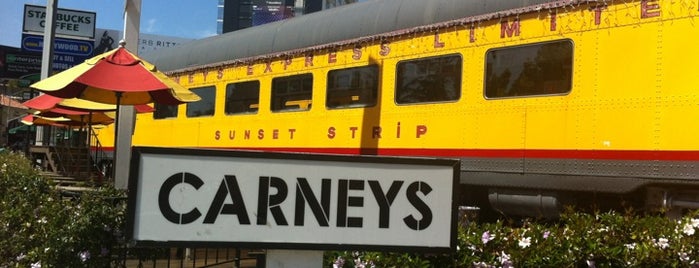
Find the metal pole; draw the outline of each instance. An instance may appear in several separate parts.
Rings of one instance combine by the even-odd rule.
[[[135,111],[132,105],[123,105],[119,108],[119,118],[115,124],[119,133],[115,136],[115,155],[119,156],[115,161],[114,165],[115,171],[115,187],[119,189],[128,189],[128,184],[129,168],[131,153],[132,136],[134,131],[135,117]],[[138,45],[141,10],[141,0],[125,0],[124,18],[124,34],[125,48],[136,55],[138,54]]]
[[[55,39],[55,20],[57,12],[58,6],[58,0],[47,0],[46,13],[46,20],[44,31],[43,47],[42,60],[42,65],[40,77],[42,80],[48,78],[52,71],[52,64],[54,52],[53,50],[53,46]]]
[[[57,16],[58,0],[47,0],[44,32],[42,52],[42,63],[40,77],[41,80],[48,78],[51,75],[53,67],[54,50],[55,32],[55,20]],[[35,143],[38,145],[43,145],[43,127],[36,126]],[[30,89],[30,98],[34,98],[34,90]],[[29,145],[29,139],[27,139],[25,143],[28,149]]]

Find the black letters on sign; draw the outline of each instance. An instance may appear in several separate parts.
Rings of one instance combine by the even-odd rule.
[[[278,225],[288,225],[280,205],[286,198],[288,193],[288,189],[285,181],[280,178],[274,177],[264,177],[260,177],[258,193],[258,206],[257,225],[267,225],[267,208],[271,212],[274,219]],[[273,195],[269,195],[269,188],[277,188],[277,193]]]
[[[158,197],[158,202],[160,210],[163,216],[169,221],[176,224],[187,224],[192,222],[199,218],[201,214],[198,209],[194,208],[190,212],[182,214],[175,212],[172,208],[169,201],[170,193],[175,186],[181,183],[185,183],[189,184],[198,190],[203,185],[203,181],[195,175],[187,172],[183,172],[174,174],[167,179],[164,182],[160,189]]]
[[[235,176],[233,175],[225,175],[208,211],[203,223],[208,224],[213,224],[219,214],[237,215],[240,224],[250,224],[250,222],[241,192]],[[224,204],[227,194],[233,200],[233,204]]]
[[[418,181],[410,184],[406,191],[406,195],[408,200],[422,215],[422,219],[419,220],[415,219],[414,215],[407,216],[403,219],[406,225],[410,228],[414,230],[423,230],[429,227],[431,223],[432,219],[432,214],[431,210],[427,204],[421,199],[417,196],[417,192],[421,192],[425,196],[429,194],[433,189],[425,182]]]
[[[394,181],[385,196],[378,181],[368,181],[370,187],[379,206],[379,228],[389,228],[390,212],[390,207],[397,195],[404,181]]]
[[[343,179],[339,180],[338,191],[337,214],[337,227],[354,227],[361,228],[363,224],[363,218],[359,217],[347,217],[347,207],[364,207],[364,201],[363,197],[357,196],[349,196],[349,190],[364,190],[364,180],[347,180]]]
[[[313,192],[306,178],[297,178],[296,197],[295,218],[294,222],[295,226],[304,226],[305,210],[305,202],[307,202],[320,226],[328,227],[329,223],[331,183],[331,179],[322,179],[321,192],[321,199],[320,203]]]

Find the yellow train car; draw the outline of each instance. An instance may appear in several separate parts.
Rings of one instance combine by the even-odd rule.
[[[565,204],[593,204],[599,207],[616,206],[623,203],[640,207],[699,208],[699,77],[695,65],[699,60],[699,2],[692,0],[590,1],[546,1],[372,0],[201,40],[142,56],[203,98],[199,102],[173,106],[156,105],[155,113],[138,115],[132,143],[136,146],[186,147],[347,154],[444,157],[461,159],[462,204],[494,209],[508,214],[555,216]],[[98,134],[103,144],[113,144],[110,127]]]

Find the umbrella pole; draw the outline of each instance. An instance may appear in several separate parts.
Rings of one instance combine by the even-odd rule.
[[[71,147],[73,143],[75,143],[75,147],[78,148],[78,152],[83,145],[84,147],[84,142],[80,142],[79,138],[82,134],[84,130],[83,126],[84,126],[85,121],[85,117],[84,115],[80,115],[80,126],[77,134],[77,138],[75,138],[76,136],[73,132],[72,128],[70,132],[71,133],[71,137],[70,142],[71,140]],[[89,177],[89,158],[86,158],[87,163],[86,168],[86,172],[88,177]],[[82,170],[80,166],[79,165],[77,172],[78,175]],[[85,179],[89,179],[90,178],[85,178]]]
[[[117,155],[117,151],[118,137],[119,129],[118,131],[119,125],[118,121],[119,119],[119,110],[122,94],[122,92],[115,92],[116,98],[116,108],[115,129],[113,151],[112,174],[112,180],[113,178],[115,182],[116,180],[116,171]]]
[[[87,162],[87,167],[88,173],[92,173],[92,166],[93,168],[92,162],[91,155],[92,157],[91,150],[91,134],[92,126],[91,128],[92,120],[92,111],[89,111],[88,115],[87,132],[86,142]]]

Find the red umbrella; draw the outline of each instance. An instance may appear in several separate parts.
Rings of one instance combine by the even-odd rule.
[[[83,111],[67,109],[63,108],[54,108],[49,110],[41,112],[37,115],[45,117],[51,117],[56,118],[61,117],[69,119],[82,125],[89,124],[87,125],[97,124],[106,125],[110,124],[114,122],[114,118],[110,117],[102,112]]]
[[[119,105],[124,104],[130,105],[154,103],[173,105],[201,100],[198,96],[189,90],[184,88],[157,70],[155,66],[137,57],[124,48],[125,43],[121,41],[119,47],[115,49],[89,59],[83,63],[45,79],[29,86],[50,95],[62,98],[77,98],[101,103],[116,104],[117,108],[116,120],[119,121]],[[115,141],[118,141],[118,123],[115,128]],[[115,151],[114,160],[117,157]]]
[[[76,126],[74,121],[67,118],[61,117],[46,117],[38,115],[33,114],[29,114],[21,118],[20,122],[26,125],[33,125],[56,126],[63,127],[68,126]]]
[[[117,105],[100,103],[76,98],[66,99],[56,97],[46,94],[42,94],[23,103],[22,104],[27,107],[39,111],[45,111],[57,108],[62,108],[70,110],[87,112],[92,111],[115,111]],[[140,104],[138,105],[134,105],[135,110],[140,113],[154,112],[153,108],[146,104]]]
[[[157,70],[155,66],[137,57],[124,48],[122,43],[119,48],[107,52],[87,60],[83,63],[31,85],[31,87],[50,95],[62,98],[77,98],[101,103],[134,105],[138,104],[157,103],[173,105],[200,100],[197,95],[179,85],[164,74]]]

